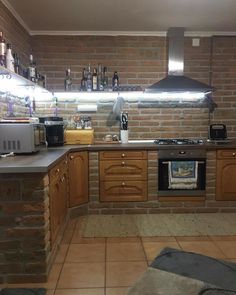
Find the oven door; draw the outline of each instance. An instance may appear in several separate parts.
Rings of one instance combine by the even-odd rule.
[[[182,151],[164,151],[159,154],[158,165],[158,196],[205,196],[206,176],[206,159],[204,155],[201,151]]]

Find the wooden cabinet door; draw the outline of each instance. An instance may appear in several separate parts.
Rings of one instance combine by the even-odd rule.
[[[71,207],[79,205],[88,202],[88,152],[71,152],[69,155],[69,207]]]
[[[100,161],[100,180],[104,181],[119,180],[146,180],[147,178],[147,161],[143,160],[127,160],[123,159],[125,160],[118,160]]]
[[[147,200],[147,181],[107,181],[103,182],[104,181],[100,182],[100,200],[103,201],[126,201],[124,202],[131,201],[143,201]]]
[[[232,160],[226,159],[219,159],[221,160],[217,160],[217,165],[216,186],[216,200],[236,200],[236,159],[230,159]]]
[[[58,197],[60,201],[60,185],[59,181],[54,181],[54,182],[50,184],[50,227],[51,239],[51,243],[53,244],[55,240],[57,235],[60,228],[60,222],[61,216],[60,218],[61,211],[60,206],[61,208],[61,204],[58,200]]]

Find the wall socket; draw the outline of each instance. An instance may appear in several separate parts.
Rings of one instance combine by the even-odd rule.
[[[192,38],[192,45],[193,47],[197,47],[200,46],[200,38]]]

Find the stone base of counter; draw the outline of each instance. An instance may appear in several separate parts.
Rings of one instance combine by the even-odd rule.
[[[48,177],[43,174],[7,174],[5,175],[0,175],[0,232],[1,236],[0,247],[0,260],[1,268],[0,281],[3,283],[31,283],[46,282],[49,269],[48,261],[50,260],[51,251],[50,246],[49,223],[49,207],[48,184]]]

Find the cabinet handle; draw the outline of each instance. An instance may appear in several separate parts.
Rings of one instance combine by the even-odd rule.
[[[122,186],[124,187],[125,186],[125,182],[122,182]]]
[[[71,161],[73,158],[74,160],[74,156],[70,156]]]
[[[124,165],[125,167],[125,162],[124,161],[121,163],[123,167]]]
[[[60,169],[58,167],[56,170],[57,175],[60,171]]]
[[[125,154],[123,152],[122,155],[123,159],[125,156]]]
[[[235,157],[236,155],[235,151],[234,153],[233,151],[232,156]]]
[[[62,184],[65,180],[65,177],[63,176],[61,179]]]

